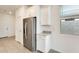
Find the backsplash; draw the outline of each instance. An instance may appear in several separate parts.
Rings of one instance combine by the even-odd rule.
[[[42,26],[42,31],[51,31],[51,26]]]

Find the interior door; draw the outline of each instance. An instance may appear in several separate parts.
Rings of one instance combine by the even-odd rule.
[[[6,20],[2,18],[1,20],[0,18],[0,38],[5,37],[9,36],[8,35],[8,21],[4,21]]]

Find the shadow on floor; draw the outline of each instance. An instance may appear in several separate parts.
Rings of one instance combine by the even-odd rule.
[[[60,52],[53,49],[50,49],[48,53],[60,53]]]

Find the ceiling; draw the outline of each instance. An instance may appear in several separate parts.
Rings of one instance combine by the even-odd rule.
[[[7,14],[11,13],[14,14],[15,10],[21,6],[22,5],[0,5],[0,13],[9,13]]]
[[[1,13],[14,14],[16,10],[16,9],[22,6],[25,6],[23,5],[0,5],[0,13]],[[27,7],[31,7],[33,5],[24,5]]]

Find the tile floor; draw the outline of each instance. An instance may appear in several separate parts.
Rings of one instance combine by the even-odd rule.
[[[18,43],[15,39],[14,37],[9,37],[7,38],[0,38],[0,53],[30,53],[30,51],[26,48],[21,45],[23,44]]]

